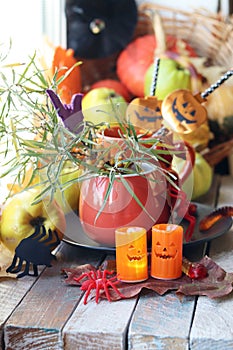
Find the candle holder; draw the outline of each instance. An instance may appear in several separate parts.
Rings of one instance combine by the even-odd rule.
[[[120,227],[115,230],[116,254],[116,258],[117,278],[124,282],[138,282],[146,280],[148,277],[148,270],[147,247],[147,233],[145,228],[139,227]]]
[[[151,262],[151,276],[155,278],[164,279],[174,279],[179,278],[182,274],[182,261],[183,239],[183,230],[182,226],[177,225],[173,224],[157,224],[152,227],[152,239]]]

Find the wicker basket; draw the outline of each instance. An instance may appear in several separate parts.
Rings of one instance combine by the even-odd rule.
[[[220,65],[229,68],[233,67],[233,17],[225,17],[218,13],[213,13],[205,9],[196,9],[191,12],[180,10],[179,11],[175,8],[162,6],[151,3],[144,3],[138,7],[139,12],[138,23],[135,33],[135,37],[154,32],[150,17],[148,14],[152,11],[157,11],[162,19],[163,27],[166,34],[174,35],[178,38],[186,40],[196,51],[200,56],[204,56],[210,58],[214,64]]]

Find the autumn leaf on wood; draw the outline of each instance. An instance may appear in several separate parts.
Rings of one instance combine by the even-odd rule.
[[[208,272],[208,276],[202,280],[194,281],[191,280],[191,282],[180,286],[177,291],[177,293],[181,293],[187,295],[203,295],[207,296],[211,298],[215,298],[222,297],[232,292],[233,276],[233,272],[229,273],[224,270],[211,259],[209,257],[205,256],[200,262],[207,268]]]
[[[225,271],[211,259],[206,256],[197,263],[203,264],[206,268],[208,272],[208,276],[199,280],[193,280],[184,274],[183,274],[181,278],[174,280],[161,280],[150,277],[145,281],[137,283],[127,283],[119,281],[116,285],[119,292],[126,298],[131,298],[137,296],[143,288],[155,291],[157,294],[162,295],[171,290],[176,290],[177,295],[201,295],[213,298],[222,297],[232,292],[233,277],[233,273],[228,273]],[[81,284],[73,279],[81,276],[83,272],[89,271],[93,268],[96,272],[96,268],[88,264],[86,265],[82,265],[76,268],[70,269],[63,269],[63,273],[67,275],[66,283],[79,286]],[[110,270],[115,270],[115,262],[111,260],[103,262],[105,263],[99,269]],[[121,299],[120,295],[112,288],[108,288],[112,302]],[[107,297],[101,291],[100,295],[103,299]]]
[[[80,285],[80,283],[77,283],[74,278],[78,278],[79,277],[84,273],[91,271],[96,271],[96,267],[90,264],[83,264],[85,265],[81,265],[71,268],[63,268],[61,271],[62,274],[66,277],[65,282],[66,284],[73,285]]]

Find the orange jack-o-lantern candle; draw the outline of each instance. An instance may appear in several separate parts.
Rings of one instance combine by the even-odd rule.
[[[126,112],[126,117],[128,121],[132,124],[138,127],[148,130],[157,130],[161,128],[163,119],[161,111],[161,105],[162,101],[157,99],[155,96],[149,96],[142,98],[136,98],[131,101],[128,106]]]
[[[151,276],[155,278],[166,279],[175,279],[180,277],[182,273],[182,258],[183,236],[183,230],[182,226],[177,225],[173,224],[157,224],[152,227],[152,239],[151,262]]]
[[[162,114],[164,119],[168,125],[173,131],[183,134],[187,134],[192,132],[198,128],[202,124],[207,120],[207,112],[204,106],[200,104],[205,101],[200,94],[194,96],[191,91],[183,89],[179,89],[174,91],[167,96],[163,101],[161,109],[162,109]]]
[[[121,227],[115,230],[116,256],[117,278],[122,281],[127,282],[137,282],[145,280],[148,278],[148,271],[147,248],[147,236],[146,229],[141,227]]]

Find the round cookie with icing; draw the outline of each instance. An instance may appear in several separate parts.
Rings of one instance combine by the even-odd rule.
[[[161,105],[162,101],[157,99],[154,95],[142,98],[136,98],[131,101],[128,106],[126,111],[126,115],[127,119],[135,126],[142,127],[146,130],[150,130],[152,131],[160,129],[163,121],[161,110]]]
[[[185,134],[193,132],[195,130],[207,120],[207,111],[204,106],[200,104],[205,101],[200,94],[192,95],[191,91],[183,89],[179,89],[174,91],[167,96],[162,103],[161,109],[163,118],[168,127],[174,131]]]

